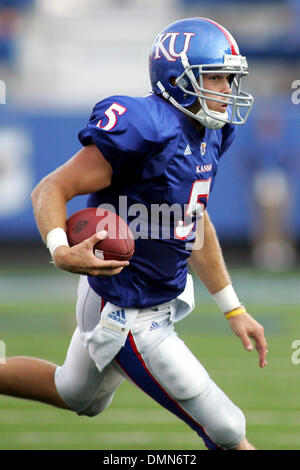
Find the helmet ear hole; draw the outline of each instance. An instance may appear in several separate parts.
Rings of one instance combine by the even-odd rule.
[[[177,87],[176,81],[176,77],[174,76],[173,76],[169,78],[169,84],[173,87]]]

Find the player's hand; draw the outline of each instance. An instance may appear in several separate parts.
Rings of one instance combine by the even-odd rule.
[[[81,243],[72,247],[60,246],[54,251],[53,258],[54,264],[61,269],[74,273],[93,276],[101,276],[114,275],[120,273],[125,266],[129,265],[129,261],[107,260],[101,260],[94,255],[94,246],[98,241],[103,240],[107,237],[107,231],[101,231],[92,236]]]
[[[250,339],[253,339],[255,344],[256,349],[258,353],[259,359],[259,364],[263,369],[267,364],[266,360],[267,348],[267,343],[264,334],[264,330],[263,326],[258,323],[252,316],[247,313],[243,313],[233,317],[228,320],[232,329],[237,336],[239,336],[246,350],[250,351],[253,350],[253,345]]]

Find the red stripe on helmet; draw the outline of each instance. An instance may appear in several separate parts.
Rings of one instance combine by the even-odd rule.
[[[230,32],[222,26],[216,22],[207,18],[200,17],[200,19],[203,19],[215,25],[219,29],[223,32],[227,39],[230,45],[231,53],[233,55],[239,55],[239,50],[236,42]]]

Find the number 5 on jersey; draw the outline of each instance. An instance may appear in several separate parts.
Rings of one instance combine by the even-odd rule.
[[[179,221],[177,226],[175,230],[175,237],[183,240],[188,237],[194,228],[195,222],[187,223],[186,225],[186,220],[190,220],[192,216],[196,216],[201,217],[205,209],[205,205],[200,201],[201,198],[206,200],[207,203],[209,195],[211,181],[211,177],[207,180],[198,180],[194,181],[190,194],[189,201],[186,209],[185,216],[185,220]],[[202,222],[203,218],[199,220],[198,224],[200,223],[203,230],[203,226]]]
[[[115,126],[117,122],[117,115],[120,116],[126,112],[127,108],[126,108],[121,105],[117,103],[113,103],[104,113],[108,119],[108,121],[105,126],[101,127],[102,120],[99,120],[96,126],[97,127],[101,128],[103,130],[108,131],[112,130]]]

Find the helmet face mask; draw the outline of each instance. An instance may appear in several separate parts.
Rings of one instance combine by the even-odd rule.
[[[181,20],[170,25],[159,36],[159,41],[155,41],[150,54],[149,66],[150,70],[150,78],[153,91],[160,94],[178,109],[200,122],[203,126],[215,129],[222,127],[225,123],[238,124],[245,124],[252,107],[254,99],[249,93],[242,91],[241,86],[242,77],[248,74],[247,59],[239,54],[238,46],[228,31],[213,21],[203,18],[193,18],[185,20]],[[231,94],[211,90],[204,87],[204,74],[225,74],[230,77]],[[228,110],[222,113],[213,111],[209,106],[210,101],[228,105]],[[201,107],[200,112],[194,113],[188,109],[198,101]],[[178,42],[178,48],[175,53],[175,48]],[[182,51],[177,52],[181,45]],[[166,50],[169,43],[169,51]],[[189,40],[187,45],[187,36]]]

